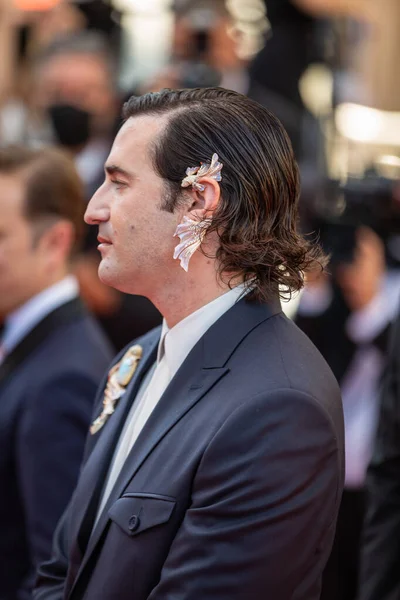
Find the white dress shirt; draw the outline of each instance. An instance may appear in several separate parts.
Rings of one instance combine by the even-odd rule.
[[[79,295],[79,286],[75,277],[70,274],[60,281],[44,290],[28,300],[27,302],[10,314],[5,321],[4,332],[2,338],[1,346],[4,351],[3,358],[12,351],[29,332],[52,311]],[[0,355],[0,364],[2,361],[2,355]]]
[[[124,463],[147,421],[170,382],[194,346],[212,325],[246,293],[245,285],[239,285],[191,314],[170,329],[169,329],[164,319],[158,350],[157,360],[144,379],[128,416],[115,451],[104,489],[97,516],[99,517],[113,488]]]

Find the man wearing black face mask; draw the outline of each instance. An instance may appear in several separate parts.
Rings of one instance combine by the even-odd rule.
[[[86,185],[88,198],[92,195],[102,181],[104,160],[108,153],[115,128],[120,103],[115,91],[116,87],[114,77],[115,67],[107,44],[99,34],[84,32],[56,42],[49,47],[39,59],[35,73],[34,102],[38,111],[44,118],[51,130],[51,139],[72,151],[80,174]]]
[[[65,104],[56,104],[48,107],[48,112],[55,135],[59,144],[67,148],[74,150],[80,149],[86,145],[90,139],[91,135],[91,114],[84,109],[76,106]]]

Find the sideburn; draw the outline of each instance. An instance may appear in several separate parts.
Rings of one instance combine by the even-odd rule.
[[[174,182],[168,181],[164,181],[164,191],[163,196],[160,203],[160,210],[162,210],[170,213],[174,213],[176,209],[184,204],[186,199],[184,194],[181,190],[180,185]]]

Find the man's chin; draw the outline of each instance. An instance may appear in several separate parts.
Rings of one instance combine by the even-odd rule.
[[[101,282],[106,285],[112,287],[116,286],[114,281],[115,279],[112,268],[111,269],[109,265],[105,264],[103,259],[100,263],[98,270],[98,276]]]
[[[117,274],[113,268],[108,265],[103,264],[103,260],[99,265],[98,274],[99,280],[105,285],[114,289],[121,292],[127,292],[121,281],[118,278]]]

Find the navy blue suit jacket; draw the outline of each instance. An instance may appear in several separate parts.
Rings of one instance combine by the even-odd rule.
[[[50,556],[52,537],[58,521],[70,498],[77,480],[87,432],[97,388],[110,360],[110,349],[98,326],[85,310],[78,298],[59,307],[40,322],[20,343],[0,367],[0,484],[2,492],[0,498],[0,600],[20,600],[30,597],[36,565]]]
[[[52,560],[41,566],[34,600],[318,600],[322,571],[330,552],[343,484],[344,464],[343,420],[339,389],[330,369],[305,335],[282,314],[278,300],[266,306],[241,300],[213,325],[190,352],[151,415],[127,459],[99,520],[94,524],[99,499],[115,445],[143,377],[156,356],[159,329],[138,340],[143,349],[143,358],[116,410],[101,431],[89,439],[86,459],[74,496],[56,531]],[[101,388],[96,413],[100,412]]]

